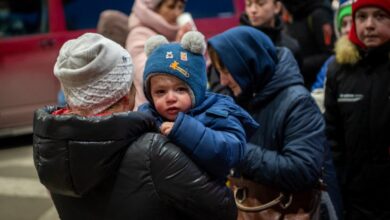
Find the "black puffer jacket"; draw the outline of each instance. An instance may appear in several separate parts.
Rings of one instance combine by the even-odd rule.
[[[390,219],[390,203],[387,201],[390,197],[390,97],[390,42],[365,52],[344,44],[341,48],[336,47],[336,61],[330,64],[327,77],[325,95],[325,105],[326,109],[325,116],[327,124],[327,132],[334,154],[334,160],[342,185],[343,194],[346,199],[345,203],[353,209],[363,210],[367,216],[361,219],[375,219],[369,215],[381,214],[382,219]],[[361,54],[357,59],[351,59],[353,54]],[[355,49],[348,53],[347,49]],[[379,213],[370,213],[374,210]]]
[[[34,121],[34,161],[40,180],[49,190],[57,210],[61,219],[153,219],[236,219],[236,208],[230,190],[222,183],[213,181],[203,172],[177,147],[160,134],[146,132],[155,130],[153,120],[144,114],[137,112],[129,112],[100,117],[84,117],[72,115],[65,115],[57,116],[50,114],[56,109],[52,107],[36,110]]]

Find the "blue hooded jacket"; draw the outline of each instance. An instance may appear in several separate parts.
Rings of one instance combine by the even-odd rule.
[[[248,113],[239,106],[235,104],[232,98],[224,95],[206,92],[205,99],[197,106],[186,113],[180,112],[174,122],[174,126],[168,136],[168,138],[181,148],[196,163],[202,168],[216,178],[225,179],[231,169],[239,164],[242,160],[244,155],[247,139],[246,137],[251,135],[259,126]],[[164,121],[151,104],[147,103],[139,106],[138,111],[146,112],[152,114],[157,120],[158,127]]]
[[[253,28],[240,26],[229,30],[210,39],[208,44],[215,49],[222,62],[242,89],[242,93],[237,99],[242,106],[248,110],[253,117],[261,126],[250,138],[240,170],[243,174],[258,182],[289,191],[298,191],[307,189],[316,184],[320,176],[325,157],[325,144],[324,121],[318,108],[303,84],[303,80],[297,64],[290,51],[286,48],[276,48],[265,34]]]

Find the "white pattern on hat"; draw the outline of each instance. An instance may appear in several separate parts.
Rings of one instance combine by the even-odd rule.
[[[91,114],[96,114],[103,111],[115,103],[128,93],[133,79],[133,66],[131,58],[129,54],[123,47],[109,39],[99,34],[91,33],[86,33],[78,38],[68,41],[62,46],[54,68],[54,73],[60,82],[67,102],[71,109],[91,112]]]

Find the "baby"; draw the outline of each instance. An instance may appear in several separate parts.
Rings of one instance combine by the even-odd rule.
[[[231,169],[239,164],[244,154],[247,139],[258,126],[258,125],[247,112],[233,102],[232,98],[223,95],[207,92],[206,68],[204,54],[206,47],[204,36],[200,32],[190,31],[183,36],[181,43],[169,43],[165,37],[159,35],[149,38],[145,45],[145,50],[148,57],[144,72],[144,87],[145,95],[150,102],[139,107],[139,111],[149,112],[157,119],[161,132],[179,146],[201,167],[215,177],[224,179]]]

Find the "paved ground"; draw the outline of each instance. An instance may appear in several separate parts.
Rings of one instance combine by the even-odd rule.
[[[33,163],[32,155],[31,136],[23,136],[23,137],[8,139],[0,139],[0,219],[5,220],[57,220],[59,219],[47,192],[45,188],[39,183]]]

